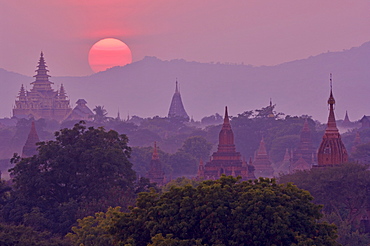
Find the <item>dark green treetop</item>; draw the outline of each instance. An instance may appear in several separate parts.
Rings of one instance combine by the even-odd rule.
[[[115,236],[118,243],[124,245],[148,245],[151,241],[157,245],[169,245],[164,242],[192,242],[198,245],[338,245],[335,241],[336,235],[334,227],[325,223],[316,222],[321,216],[320,211],[321,207],[312,203],[312,196],[306,191],[302,190],[291,184],[283,185],[276,184],[274,180],[263,179],[247,182],[240,182],[237,178],[223,176],[217,181],[204,181],[195,187],[189,185],[181,187],[173,187],[167,192],[159,194],[154,191],[140,194],[135,207],[132,207],[130,213],[125,213],[111,229],[111,233]],[[164,244],[157,244],[160,240]]]
[[[114,131],[105,131],[103,127],[95,128],[91,127],[87,128],[81,122],[70,129],[63,129],[55,133],[56,140],[39,143],[37,155],[29,158],[21,158],[16,154],[11,161],[16,165],[10,170],[13,178],[14,188],[12,193],[13,201],[9,203],[4,211],[6,220],[24,224],[26,216],[34,218],[33,223],[45,221],[46,228],[40,228],[64,233],[76,219],[77,214],[84,216],[99,211],[104,211],[110,206],[123,206],[128,205],[121,203],[132,202],[133,196],[134,183],[136,176],[128,159],[130,155],[131,149],[127,144],[129,139],[124,135],[120,135]],[[51,224],[55,223],[56,227]]]

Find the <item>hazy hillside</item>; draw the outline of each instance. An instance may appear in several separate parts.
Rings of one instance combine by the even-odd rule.
[[[128,114],[146,117],[158,115],[163,116],[167,115],[170,102],[174,90],[176,77],[178,79],[183,101],[188,114],[193,116],[196,120],[216,112],[222,113],[225,105],[229,106],[231,115],[266,106],[269,102],[270,96],[277,105],[277,110],[293,115],[308,114],[321,121],[326,121],[327,113],[326,101],[329,94],[329,73],[333,73],[333,85],[334,95],[337,102],[336,113],[338,119],[343,118],[346,109],[352,121],[358,119],[365,114],[370,114],[369,104],[370,80],[370,41],[361,46],[340,52],[330,52],[304,59],[273,66],[254,67],[246,65],[214,64],[193,62],[181,60],[162,61],[154,57],[149,57],[124,67],[117,67],[104,72],[84,77],[51,77],[51,81],[55,82],[57,88],[62,82],[65,87],[73,105],[78,98],[85,98],[92,109],[96,105],[104,105],[112,117],[120,110],[122,117]],[[0,79],[2,104],[0,106],[0,117],[8,117],[21,84],[26,84],[29,90],[33,78],[5,71],[0,69]],[[50,75],[53,75],[53,68],[49,67]],[[35,74],[30,70],[30,76]]]

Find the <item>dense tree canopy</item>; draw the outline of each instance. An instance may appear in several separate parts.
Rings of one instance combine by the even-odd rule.
[[[345,245],[369,245],[370,241],[370,234],[362,234],[362,238],[357,234],[365,229],[361,227],[361,220],[364,216],[367,217],[367,210],[370,205],[370,172],[367,166],[353,163],[349,163],[338,166],[327,168],[314,168],[309,171],[301,171],[291,174],[282,176],[279,181],[284,183],[288,182],[292,182],[300,188],[307,190],[313,195],[315,204],[323,204],[324,219],[334,223],[338,226],[339,242]],[[361,238],[364,243],[360,244],[357,238]],[[357,244],[353,244],[351,241],[357,241]]]
[[[120,135],[114,131],[106,131],[102,128],[86,127],[81,123],[76,125],[71,129],[63,129],[55,133],[55,140],[40,143],[38,147],[38,155],[28,158],[21,158],[15,155],[11,161],[16,165],[10,170],[13,177],[14,189],[12,193],[12,201],[5,205],[3,212],[4,217],[9,221],[20,223],[26,223],[62,233],[66,232],[77,217],[84,216],[99,211],[103,211],[109,206],[126,205],[133,201],[133,186],[136,176],[128,159],[131,149],[127,146],[128,138],[124,135]]]
[[[181,187],[173,187],[167,192],[160,194],[153,192],[140,194],[135,207],[128,213],[123,213],[121,217],[111,230],[117,241],[123,245],[158,245],[170,245],[171,241],[175,245],[189,245],[190,240],[195,245],[337,245],[335,241],[336,236],[334,227],[324,223],[318,223],[317,219],[321,218],[320,206],[311,203],[312,198],[308,192],[299,189],[293,185],[277,185],[274,180],[262,179],[251,182],[239,182],[237,178],[223,176],[220,180],[212,181],[205,181],[194,187],[189,185]]]
[[[66,246],[70,245],[70,244],[60,239],[52,237],[54,236],[47,232],[40,232],[35,230],[31,227],[27,227],[22,225],[17,226],[4,224],[0,224],[0,245],[5,246]]]

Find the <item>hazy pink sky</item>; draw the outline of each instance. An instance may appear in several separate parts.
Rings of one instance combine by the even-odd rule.
[[[0,0],[0,68],[24,74],[29,76],[33,75],[40,51],[43,50],[52,76],[83,75],[93,74],[88,63],[88,53],[91,46],[100,39],[110,37],[117,38],[125,42],[131,49],[134,61],[142,60],[144,56],[155,56],[163,60],[178,59],[203,62],[229,62],[256,65],[273,65],[330,51],[338,51],[360,45],[370,40],[370,0],[228,0],[214,0],[210,1],[194,0],[40,0]]]

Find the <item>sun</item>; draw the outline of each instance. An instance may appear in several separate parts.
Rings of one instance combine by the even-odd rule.
[[[122,66],[132,63],[132,56],[130,48],[126,44],[120,40],[113,38],[105,38],[95,43],[90,49],[88,59],[89,64],[91,68],[95,73],[97,72],[104,71],[109,68],[116,66]]]

